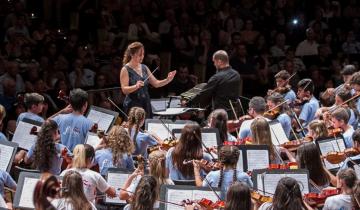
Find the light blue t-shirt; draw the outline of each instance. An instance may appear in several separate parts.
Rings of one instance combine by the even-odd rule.
[[[242,139],[247,137],[251,137],[252,136],[251,131],[251,123],[252,123],[254,119],[249,119],[251,120],[246,120],[241,124],[239,134],[239,138]]]
[[[44,119],[38,115],[31,112],[23,112],[25,113],[21,113],[18,117],[17,120],[16,125],[25,118],[38,122],[42,124],[44,121]]]
[[[221,199],[225,199],[225,197],[226,193],[233,182],[233,174],[234,170],[224,170],[223,173],[223,178],[221,186]],[[212,187],[218,187],[219,183],[220,175],[220,170],[216,170],[218,171],[213,171],[209,172],[206,178],[209,183]],[[237,180],[235,181],[241,181],[245,183],[251,188],[253,187],[253,184],[251,179],[249,175],[239,170],[237,170]],[[208,183],[205,181],[203,181],[203,185],[204,187],[208,187]]]
[[[358,116],[356,116],[355,111],[354,113],[353,109],[349,109],[350,111],[350,116],[348,124],[350,124],[354,129],[355,130],[357,129],[359,120]]]
[[[319,109],[319,103],[317,99],[313,96],[310,100],[310,101],[304,104],[302,108],[301,112],[299,116],[299,119],[303,120],[303,127],[307,127],[308,123],[309,123],[314,119],[316,111]]]
[[[98,150],[95,153],[95,164],[96,162],[99,166],[101,176],[102,175],[106,175],[109,168],[113,168],[113,167],[125,169],[130,170],[134,170],[134,165],[133,160],[131,155],[126,154],[122,154],[122,158],[118,160],[117,164],[113,164],[113,156],[112,151],[109,147],[104,149]]]
[[[7,137],[1,132],[0,133],[0,142],[8,141]]]
[[[353,147],[353,141],[352,136],[354,132],[354,130],[352,126],[349,126],[351,127],[342,134],[344,139],[346,148],[350,148]]]
[[[53,119],[58,125],[60,131],[61,139],[61,143],[67,147],[72,151],[77,144],[83,144],[85,141],[86,136],[88,132],[92,127],[94,123],[93,122],[82,115],[76,115],[72,113],[68,114],[61,114],[57,116]]]
[[[290,91],[286,92],[288,93],[283,94],[284,100],[289,100],[288,102],[289,104],[294,102],[296,98],[296,94],[295,93],[291,88]]]
[[[63,157],[62,159],[61,153],[64,148],[66,148],[64,145],[57,143],[55,144],[56,154],[52,159],[51,161],[52,163],[49,172],[55,175],[59,175],[61,172],[61,168],[63,161]],[[35,145],[37,144],[33,144],[27,154],[27,158],[32,162],[34,161],[35,155]],[[68,149],[68,155],[72,156],[72,154]]]
[[[340,170],[345,169],[349,168],[348,167],[348,162],[353,161],[355,161],[360,160],[360,154],[352,157],[347,157],[344,162],[340,163],[343,165],[340,167]]]
[[[136,137],[136,148],[134,153],[133,154],[133,155],[137,155],[142,154],[146,159],[148,155],[147,152],[147,147],[157,145],[158,143],[150,134],[144,133],[140,131],[139,131]],[[133,139],[135,134],[135,129],[134,127],[131,131],[131,139]]]
[[[4,196],[4,188],[5,186],[11,189],[15,190],[17,186],[16,182],[13,179],[9,174],[9,173],[0,169],[0,194],[3,198]]]
[[[290,137],[291,127],[291,118],[285,113],[280,114],[277,118],[277,119],[280,123],[285,132],[285,133],[288,138]]]
[[[169,172],[169,178],[172,180],[193,180],[196,178],[193,176],[189,176],[187,177],[182,174],[177,168],[174,164],[172,158],[172,154],[174,150],[174,147],[169,149],[166,155],[166,168]],[[208,161],[212,162],[212,160],[211,156],[207,153],[203,153],[203,159]],[[201,176],[205,176],[206,173],[202,170],[201,169],[200,174]]]

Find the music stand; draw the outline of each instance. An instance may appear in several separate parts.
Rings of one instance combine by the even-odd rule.
[[[170,120],[162,120],[162,121],[158,119],[146,119],[145,122],[145,129],[148,131],[152,131],[156,133],[161,139],[165,139],[171,137],[172,135],[172,130],[175,129],[181,129],[186,125],[184,124],[189,123],[192,121],[182,120],[178,120],[174,121]],[[165,125],[165,126],[161,123],[163,122]],[[167,130],[169,129],[170,131]],[[165,127],[166,125],[166,129]]]
[[[87,118],[94,122],[98,124],[98,128],[105,131],[106,134],[110,129],[119,115],[119,113],[114,111],[91,105],[89,110],[87,114],[86,113],[86,118]]]
[[[336,152],[341,152],[345,150],[346,149],[345,144],[345,142],[342,136],[336,136],[338,137],[333,137],[318,139],[316,140],[316,144],[318,148],[321,155],[324,156],[329,152],[335,151]],[[340,168],[342,163],[338,164],[332,164],[327,161],[327,160],[324,160],[325,167],[331,171],[331,172],[335,172]]]
[[[106,179],[109,185],[113,186],[116,188],[115,186],[122,187],[125,183],[127,179],[133,172],[128,170],[117,168],[109,168],[106,177]],[[107,204],[116,205],[125,205],[126,203],[126,201],[124,200],[120,200],[118,196],[114,197],[116,198],[110,198],[106,197],[105,199],[105,203]],[[117,193],[116,194],[118,195],[120,191],[119,189],[116,189]]]
[[[21,172],[19,178],[17,187],[14,200],[14,207],[16,208],[30,210],[35,209],[33,202],[33,195],[36,184],[40,179],[41,174],[39,173]]]
[[[10,172],[10,171],[12,167],[13,160],[17,151],[18,145],[17,143],[13,142],[4,141],[0,141],[0,169],[4,171]]]
[[[19,147],[23,149],[28,150],[32,147],[31,146],[35,144],[37,140],[37,136],[32,134],[29,133],[31,133],[31,129],[35,126],[37,129],[37,131],[38,133],[41,127],[41,123],[30,119],[25,118],[21,121],[20,121],[14,133],[14,135],[11,141],[17,143]]]

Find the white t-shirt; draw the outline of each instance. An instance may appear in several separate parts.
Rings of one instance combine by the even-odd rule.
[[[73,206],[72,205],[68,200],[64,198],[59,198],[61,199],[55,199],[51,201],[51,204],[58,210],[73,210]],[[90,202],[90,204],[92,208],[92,210],[97,210],[97,209],[94,205],[94,204]]]
[[[327,198],[324,205],[323,210],[340,210],[338,209],[345,210],[351,210],[352,208],[351,195],[348,195],[341,194],[333,196]]]
[[[95,203],[96,192],[96,188],[97,189],[102,192],[103,192],[107,191],[110,186],[102,176],[98,173],[89,169],[85,168],[86,169],[70,168],[72,169],[67,169],[63,171],[60,175],[60,176],[64,176],[68,171],[74,170],[78,172],[79,172],[82,177],[83,180],[84,192],[86,196],[89,201]]]

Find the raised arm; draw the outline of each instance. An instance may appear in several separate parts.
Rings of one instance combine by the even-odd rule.
[[[123,92],[123,93],[127,95],[136,91],[145,85],[143,81],[136,81],[138,82],[134,85],[129,86],[129,77],[127,69],[124,66],[121,70],[120,74],[120,78],[121,88]]]
[[[167,78],[162,80],[159,80],[155,78],[155,77],[147,67],[147,73],[149,76],[149,82],[153,87],[158,88],[166,85],[171,82],[176,74],[176,70],[169,72]]]

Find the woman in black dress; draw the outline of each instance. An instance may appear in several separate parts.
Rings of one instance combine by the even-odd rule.
[[[144,56],[144,47],[142,43],[138,42],[132,42],[127,48],[124,55],[123,62],[123,67],[120,73],[120,81],[122,90],[126,97],[124,101],[124,111],[127,113],[130,109],[130,108],[135,106],[144,108],[148,118],[152,117],[152,114],[150,102],[150,98],[148,90],[148,86],[150,83],[153,87],[158,88],[166,85],[172,81],[176,73],[176,70],[169,72],[167,78],[162,80],[156,79],[147,66],[142,63]]]

